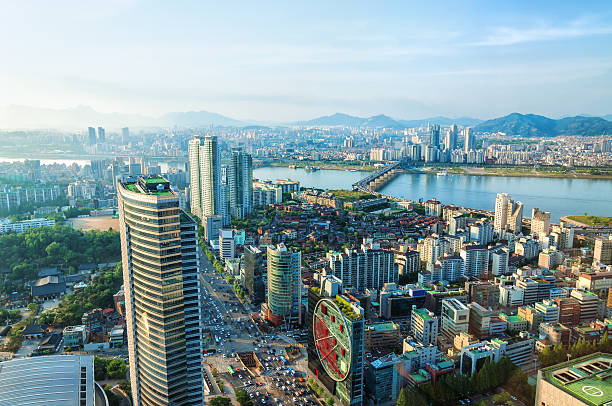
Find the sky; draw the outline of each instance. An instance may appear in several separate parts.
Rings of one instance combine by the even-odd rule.
[[[280,122],[306,119],[340,112],[362,116],[385,114],[402,119],[416,119],[434,116],[490,118],[516,112],[541,114],[556,118],[580,114],[603,115],[612,113],[612,4],[608,1],[428,1],[424,2],[322,1],[159,1],[96,1],[0,1],[0,106],[21,105],[60,109],[87,106],[104,113],[117,112],[158,116],[168,112],[205,110],[240,119]]]

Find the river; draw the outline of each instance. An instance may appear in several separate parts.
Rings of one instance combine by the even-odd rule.
[[[522,201],[524,205],[524,216],[530,217],[532,208],[537,207],[541,210],[551,211],[551,221],[558,222],[560,217],[568,215],[581,215],[586,212],[590,215],[612,216],[612,180],[594,179],[556,178],[455,175],[440,176],[424,173],[400,174],[379,191],[384,194],[414,200],[435,198],[443,203],[488,210],[494,210],[496,194],[500,192],[509,193],[514,200]],[[371,173],[360,171],[355,172],[332,170],[323,170],[308,172],[300,168],[294,169],[283,167],[263,167],[254,170],[254,177],[261,179],[290,179],[299,181],[304,187],[316,187],[326,189],[350,189],[352,184]]]

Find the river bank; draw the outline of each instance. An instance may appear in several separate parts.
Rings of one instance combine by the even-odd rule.
[[[545,168],[543,169],[517,167],[513,168],[477,167],[460,167],[450,168],[442,166],[423,168],[422,172],[431,173],[445,172],[449,174],[465,175],[470,176],[490,176],[513,177],[521,177],[569,179],[593,179],[612,180],[612,170],[610,174],[594,174],[576,171],[570,172],[555,172]]]
[[[434,173],[442,169],[425,172],[422,167],[417,170],[401,173],[378,191],[386,195],[416,201],[434,198],[444,203],[485,210],[493,210],[497,193],[505,192],[510,194],[514,200],[524,202],[524,216],[529,218],[532,207],[551,212],[551,220],[558,223],[560,216],[571,216],[586,212],[591,216],[609,216],[612,205],[612,181],[605,179],[555,178],[519,176],[498,176],[471,174],[450,174],[446,176],[438,176]],[[353,184],[370,175],[371,171],[319,170],[310,173],[302,168],[290,169],[286,167],[268,167],[254,168],[254,178],[275,180],[289,178],[300,182],[303,187],[312,187],[324,189],[351,189]]]

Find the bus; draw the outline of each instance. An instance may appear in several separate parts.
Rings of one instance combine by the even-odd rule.
[[[228,373],[232,376],[234,375],[234,371],[231,366],[228,366],[227,369]]]
[[[214,348],[204,348],[203,350],[203,354],[212,354],[216,353],[216,349]]]

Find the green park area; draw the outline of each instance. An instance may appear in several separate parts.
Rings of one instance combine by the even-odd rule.
[[[582,223],[589,226],[602,227],[612,227],[612,217],[598,216],[586,216],[568,216],[568,219]]]
[[[360,191],[356,191],[340,189],[336,190],[329,190],[329,192],[334,194],[338,199],[344,202],[349,202],[354,201],[372,199],[377,197],[372,194]]]

